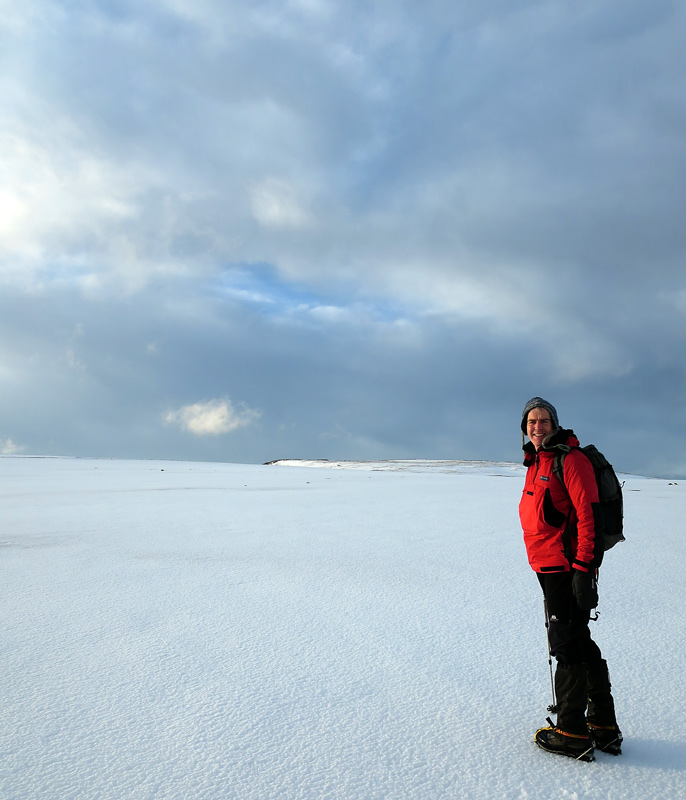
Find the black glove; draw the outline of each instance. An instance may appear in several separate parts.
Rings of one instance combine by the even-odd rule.
[[[598,597],[596,575],[596,571],[592,570],[588,572],[583,572],[574,568],[572,580],[572,589],[579,607],[584,610],[590,610],[596,607],[598,603]]]

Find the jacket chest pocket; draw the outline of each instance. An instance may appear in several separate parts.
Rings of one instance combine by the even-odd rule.
[[[544,520],[546,524],[554,528],[560,528],[564,523],[566,519],[566,515],[557,509],[554,504],[552,498],[549,488],[546,488],[544,494],[542,507]]]

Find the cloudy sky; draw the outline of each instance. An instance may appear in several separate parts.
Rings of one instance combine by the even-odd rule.
[[[562,423],[602,448],[619,470],[686,478],[686,6],[673,0],[27,0],[0,0],[0,452],[261,462],[279,458],[472,458],[519,460],[521,408],[531,395],[543,395],[557,406]]]

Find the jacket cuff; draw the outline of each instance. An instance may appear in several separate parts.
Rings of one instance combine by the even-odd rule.
[[[578,559],[574,559],[572,563],[572,567],[582,572],[588,572],[590,569],[590,563],[582,561]]]

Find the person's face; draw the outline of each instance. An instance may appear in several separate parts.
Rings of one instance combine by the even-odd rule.
[[[546,409],[540,408],[535,408],[530,411],[527,417],[527,435],[534,445],[536,450],[540,449],[544,439],[552,433],[553,429],[553,424],[550,414]]]

